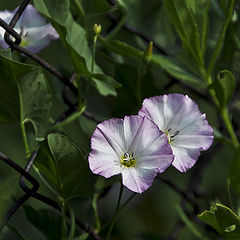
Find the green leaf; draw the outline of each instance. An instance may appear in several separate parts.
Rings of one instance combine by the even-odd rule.
[[[35,138],[44,138],[50,125],[50,120],[51,98],[51,93],[46,79],[40,68],[36,68],[19,81],[18,84],[20,100],[21,117],[21,121],[25,124],[27,122],[31,122],[34,128],[35,132]]]
[[[195,86],[199,89],[204,89],[205,85],[198,76],[194,75],[195,74],[190,73],[186,70],[184,68],[179,62],[172,58],[163,56],[163,55],[158,54],[158,55],[153,54],[151,62],[159,66],[166,71],[171,75],[182,81]],[[114,52],[123,56],[129,57],[137,59],[142,60],[143,56],[143,52],[123,42],[114,40],[104,40],[106,39],[100,37],[99,39],[102,45],[109,50]]]
[[[209,76],[210,75],[211,75],[214,69],[216,61],[220,53],[222,47],[228,26],[232,18],[233,11],[234,5],[234,0],[229,0],[228,3],[228,8],[226,12],[226,17],[220,32],[216,43],[215,46],[214,51],[212,55],[209,64],[207,72]]]
[[[28,206],[24,206],[25,213],[28,220],[45,236],[47,240],[52,240],[61,239],[61,216],[53,211],[48,209],[42,209],[35,211],[32,207]]]
[[[92,54],[89,48],[84,28],[79,25],[73,18],[69,9],[69,0],[53,0],[50,2],[47,0],[34,0],[34,4],[37,9],[49,19],[59,34],[62,42],[65,47],[66,48],[71,59],[78,77],[78,79],[81,75],[88,79],[94,78],[94,80],[89,82],[93,83],[97,80],[97,84],[93,84],[99,91],[99,93],[105,96],[108,95],[116,95],[116,90],[115,92],[114,86],[116,82],[113,83],[109,81],[102,80],[98,81],[100,79],[94,77],[90,71],[91,68]],[[103,74],[102,70],[96,66],[95,69],[95,73]]]
[[[32,141],[28,144],[35,146],[35,138],[44,138],[49,128],[49,119],[51,104],[51,93],[46,80],[40,68],[33,65],[19,63],[11,59],[11,55],[6,51],[0,51],[0,66],[0,84],[5,87],[0,89],[0,122],[6,123],[19,121],[23,124],[31,123],[34,128],[34,132],[32,132],[30,128],[26,129],[27,135],[32,137]]]
[[[221,109],[222,108],[228,105],[228,104],[232,98],[235,88],[235,81],[236,83],[235,77],[231,72],[227,70],[222,70],[224,71],[220,71],[218,74],[217,80],[213,82],[214,83],[210,85],[210,88],[214,89],[216,96],[220,104]]]
[[[78,147],[73,143],[70,140],[67,136],[60,134],[56,133],[48,134],[47,141],[42,144],[39,150],[39,153],[35,161],[36,166],[45,176],[48,181],[59,195],[66,200],[78,196],[87,196],[91,195],[93,186],[90,177],[90,171],[82,153]]]
[[[240,176],[239,172],[240,166],[240,148],[239,148],[235,155],[235,156],[231,164],[230,170],[229,172],[229,176],[231,183],[232,186],[239,195],[240,193]]]
[[[17,239],[24,240],[30,240],[24,237],[26,236],[24,236],[15,228],[9,225],[7,225],[7,228],[19,238]]]
[[[81,1],[82,3],[82,5],[85,11],[84,11],[86,14],[87,15],[97,14],[104,13],[110,10],[111,8],[107,1],[108,0],[90,0],[92,1],[86,0],[75,0],[77,1]]]
[[[191,53],[195,60],[199,65],[201,67],[203,67],[204,63],[203,58],[203,52],[201,48],[199,31],[198,26],[194,18],[192,9],[190,8],[194,6],[191,0],[185,1],[187,0],[163,0],[163,2],[171,19],[175,26],[177,32],[181,39],[183,44],[186,48]]]
[[[213,207],[212,207],[210,211],[208,210],[205,211],[199,215],[198,214],[199,219],[200,219],[208,224],[216,230],[224,239],[229,240],[236,240],[240,239],[240,220],[238,216],[229,208],[228,207],[221,204],[217,204]]]
[[[17,85],[17,81],[24,77],[24,75],[31,71],[34,67],[32,65],[22,64],[15,61],[11,60],[11,55],[9,51],[0,51],[0,85],[2,86],[0,89],[0,123],[6,123],[19,121],[19,116],[20,112],[19,107],[19,98]]]
[[[196,22],[198,30],[200,36],[200,40],[201,46],[203,53],[204,53],[206,45],[206,39],[208,31],[208,26],[209,16],[208,12],[210,3],[210,0],[197,0],[199,1],[191,0],[187,0],[187,4],[191,10],[194,18]]]

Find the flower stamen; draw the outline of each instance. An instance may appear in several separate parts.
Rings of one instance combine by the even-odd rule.
[[[175,141],[175,137],[179,134],[180,131],[178,130],[172,134],[170,133],[171,129],[170,127],[167,131],[168,132],[165,132],[168,138],[168,142],[170,143],[174,141]]]
[[[124,153],[121,159],[121,164],[126,167],[131,168],[129,167],[134,167],[136,162],[135,155],[132,151],[132,153],[125,152],[127,153]]]

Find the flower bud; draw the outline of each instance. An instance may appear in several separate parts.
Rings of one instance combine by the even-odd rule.
[[[147,49],[145,50],[144,55],[144,62],[147,64],[151,61],[152,57],[153,43],[154,42],[150,41]]]
[[[99,24],[94,24],[93,30],[94,30],[95,35],[99,35],[101,32],[101,25]]]

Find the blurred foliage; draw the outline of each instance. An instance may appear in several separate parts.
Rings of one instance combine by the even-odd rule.
[[[199,211],[193,214],[193,206],[175,190],[159,179],[155,180],[153,186],[142,195],[136,195],[120,213],[110,239],[143,240],[168,239],[186,240],[199,239],[239,239],[240,180],[239,173],[240,169],[238,140],[240,136],[240,102],[239,97],[240,31],[239,27],[240,5],[239,1],[227,0],[111,0],[33,0],[32,4],[49,20],[59,33],[60,38],[41,51],[38,55],[54,66],[65,76],[72,79],[72,83],[78,90],[78,98],[73,95],[57,78],[28,58],[14,51],[0,50],[0,150],[23,168],[30,153],[40,144],[39,150],[34,168],[30,173],[40,182],[40,192],[73,212],[76,218],[92,227],[96,227],[96,213],[103,224],[99,235],[104,239],[107,231],[106,227],[114,212],[119,190],[118,177],[107,179],[93,175],[88,168],[86,159],[90,149],[90,139],[97,123],[82,113],[86,110],[98,119],[103,120],[137,113],[144,98],[169,93],[180,93],[187,94],[198,103],[202,112],[206,113],[210,125],[214,128],[215,140],[213,146],[201,155],[196,165],[184,175],[171,167],[162,175],[195,200]],[[36,199],[30,198],[15,214],[0,234],[0,238],[8,240],[29,239],[39,240],[50,239],[60,239],[62,225],[61,214]],[[8,210],[23,193],[18,186],[19,175],[0,161],[0,220],[2,221]],[[78,108],[59,125],[54,125],[56,121],[68,108],[64,101],[65,96]],[[92,239],[88,234],[84,234],[78,226],[68,218],[66,225],[75,234],[73,239]],[[18,0],[0,0],[0,10],[15,8],[22,2]],[[151,61],[147,65],[144,56],[150,40],[154,41]],[[95,23],[101,24],[103,29],[94,46],[94,34],[93,27]],[[123,203],[133,193],[125,188],[123,196]],[[94,210],[91,198],[98,200]]]

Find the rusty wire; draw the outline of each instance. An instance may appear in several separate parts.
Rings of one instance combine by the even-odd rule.
[[[29,174],[29,170],[30,170],[33,164],[38,152],[38,147],[31,155],[24,169],[22,168],[7,156],[0,152],[0,160],[16,171],[20,174],[19,184],[21,188],[25,193],[22,197],[18,199],[15,203],[9,210],[0,226],[0,232],[20,206],[27,201],[31,197],[36,199],[44,203],[58,211],[61,211],[61,207],[53,200],[37,192],[39,188],[39,183],[34,177]],[[30,58],[40,65],[61,81],[64,86],[68,87],[73,94],[77,96],[78,92],[77,88],[72,84],[71,80],[62,75],[58,70],[36,54],[29,50],[19,45],[21,42],[21,37],[14,29],[15,25],[27,6],[31,0],[23,0],[18,9],[11,20],[9,24],[8,24],[0,18],[0,27],[4,28],[6,32],[5,33],[4,38],[13,52],[15,50]],[[165,178],[159,177],[159,179],[169,186],[185,200],[190,203],[193,207],[195,214],[197,211],[197,205],[193,197],[189,195],[189,191],[184,191],[182,190],[170,181]],[[77,103],[73,104],[68,99],[66,95],[62,98],[68,107],[68,108],[56,121],[56,123],[62,121],[67,117],[77,110]],[[91,228],[77,219],[75,219],[76,223],[83,231],[88,233],[91,238],[95,240],[99,240],[100,238],[97,234],[93,232]],[[139,36],[146,41],[150,39],[132,27],[126,24],[123,27],[123,28]],[[97,117],[90,113],[84,110],[83,115],[93,121],[99,123],[100,121]],[[161,47],[154,41],[154,45],[157,50],[165,54],[166,54]],[[29,181],[32,185],[32,188],[30,188],[25,184],[25,180]],[[108,15],[110,19],[115,22],[118,21],[112,15]],[[68,212],[67,214],[68,218],[70,216]],[[15,38],[14,42],[11,37]],[[198,95],[202,96],[201,95],[198,91]]]

